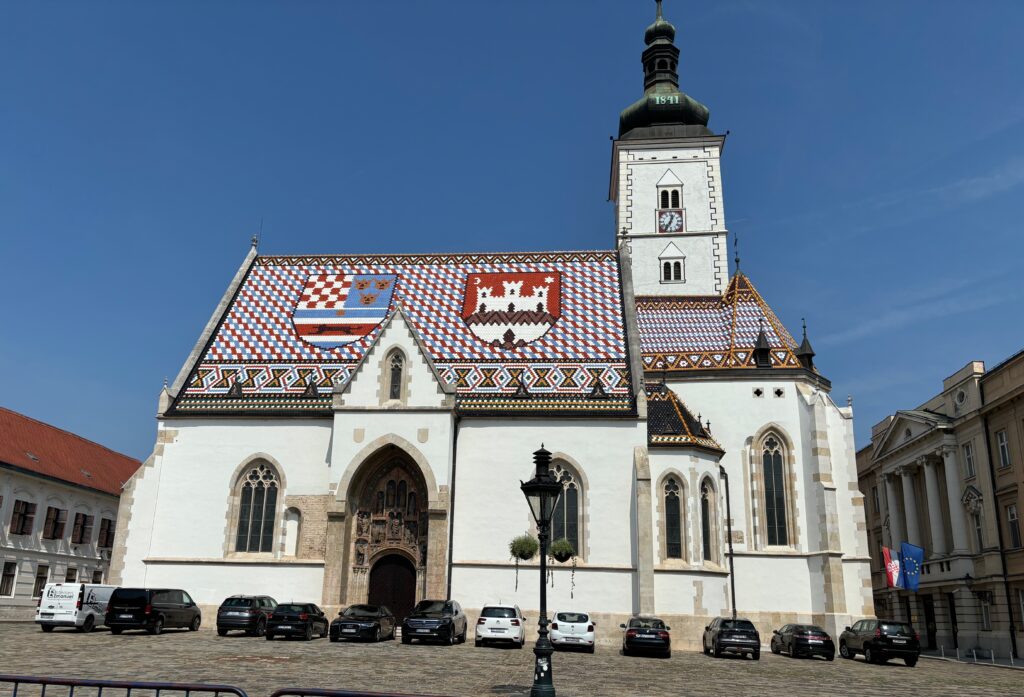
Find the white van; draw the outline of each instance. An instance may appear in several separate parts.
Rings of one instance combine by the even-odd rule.
[[[37,609],[35,621],[46,633],[58,626],[75,627],[78,631],[89,632],[104,622],[107,603],[116,586],[79,583],[47,583],[44,588]]]

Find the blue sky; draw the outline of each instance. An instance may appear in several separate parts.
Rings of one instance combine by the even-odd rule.
[[[0,403],[141,458],[153,448],[156,401],[164,376],[174,377],[242,259],[262,217],[264,253],[419,252],[611,248],[614,234],[611,204],[606,202],[610,149],[619,111],[642,93],[642,32],[654,15],[654,3],[643,0],[380,2],[90,2],[4,3],[0,7],[0,281],[6,325],[0,333]],[[941,380],[974,358],[993,364],[1023,347],[1020,266],[1024,181],[1023,2],[807,2],[666,0],[666,15],[677,25],[682,88],[710,107],[712,129],[730,132],[723,162],[727,225],[741,236],[742,267],[795,335],[806,315],[821,371],[833,381],[837,402],[854,395],[858,446],[866,444],[872,424],[894,409],[914,407],[941,388]]]

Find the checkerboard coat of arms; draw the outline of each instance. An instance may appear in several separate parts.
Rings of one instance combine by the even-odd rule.
[[[553,272],[498,273],[473,273],[468,275],[462,313],[462,318],[472,333],[492,347],[508,349],[518,348],[539,339],[551,329],[560,318],[561,308],[561,273]]]
[[[335,348],[353,343],[371,333],[386,318],[397,281],[397,274],[311,274],[306,280],[292,316],[293,327],[304,341],[321,348]]]

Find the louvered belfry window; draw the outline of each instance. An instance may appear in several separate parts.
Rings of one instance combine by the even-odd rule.
[[[274,538],[278,485],[277,474],[265,463],[261,463],[246,472],[240,483],[241,487],[238,528],[236,540],[236,552],[271,552]]]

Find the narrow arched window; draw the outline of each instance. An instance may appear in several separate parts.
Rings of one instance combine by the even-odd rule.
[[[776,436],[769,436],[764,442],[762,453],[767,543],[769,545],[788,545],[786,499],[782,448]]]
[[[711,488],[706,481],[702,483],[700,491],[701,505],[702,550],[702,558],[705,562],[713,560],[712,537],[711,533],[713,517],[713,504]]]
[[[556,461],[552,467],[552,475],[563,485],[563,491],[557,502],[553,513],[551,541],[566,538],[576,551],[580,555],[580,528],[581,500],[582,494],[579,478],[560,462]]]
[[[665,519],[666,533],[666,558],[682,558],[682,525],[680,491],[679,485],[675,479],[670,477],[666,482],[664,488]]]
[[[675,261],[673,264],[673,280],[678,281],[682,280],[681,262]]]
[[[395,506],[396,490],[396,482],[393,480],[388,480],[386,487],[386,508],[392,508]]]
[[[666,209],[670,207],[670,201],[669,194],[668,190],[662,190],[660,193],[660,206],[662,209]]]
[[[396,351],[389,357],[389,399],[401,399],[403,378],[404,360],[403,356],[400,352]]]
[[[406,515],[410,517],[418,515],[417,507],[416,492],[409,492],[406,510]]]
[[[668,64],[666,60],[660,60],[657,62],[657,66],[659,70],[663,70],[666,69]]]
[[[678,189],[673,189],[671,192],[671,207],[676,209],[680,208],[680,193]]]
[[[237,552],[271,552],[274,540],[278,482],[276,472],[266,462],[260,462],[243,473],[239,480],[239,513],[235,547]]]
[[[663,281],[672,281],[672,267],[671,262],[667,261],[663,263]]]
[[[405,509],[407,498],[407,485],[405,480],[403,480],[398,483],[397,494],[396,507],[400,509]]]

